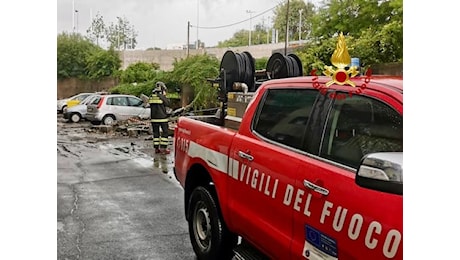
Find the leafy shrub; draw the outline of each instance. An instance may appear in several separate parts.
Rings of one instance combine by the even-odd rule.
[[[153,80],[155,78],[157,70],[159,69],[159,65],[154,63],[138,62],[137,63],[131,64],[121,73],[120,80],[123,83],[133,83],[135,82],[140,83]]]
[[[106,51],[101,49],[98,49],[91,51],[86,61],[87,75],[90,79],[97,79],[101,78],[115,75],[121,66],[121,61],[118,54],[112,49]]]
[[[181,60],[177,60],[173,63],[174,67],[173,71],[170,74],[170,80],[173,86],[175,83],[180,89],[184,86],[189,86],[194,90],[195,96],[193,105],[195,109],[199,109],[216,107],[218,103],[217,98],[217,89],[211,86],[207,79],[215,79],[218,75],[219,66],[220,62],[213,56],[206,54],[201,55],[195,55]]]

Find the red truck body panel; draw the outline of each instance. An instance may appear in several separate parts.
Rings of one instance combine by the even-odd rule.
[[[402,195],[396,195],[363,188],[355,184],[356,170],[312,154],[301,153],[267,141],[255,133],[251,128],[254,117],[267,89],[288,88],[308,88],[321,90],[330,79],[329,77],[298,77],[266,81],[257,91],[242,119],[238,132],[224,127],[216,126],[186,117],[179,118],[175,134],[175,172],[180,184],[185,187],[187,178],[193,178],[193,173],[188,172],[195,164],[204,167],[211,177],[213,181],[224,220],[230,230],[240,235],[272,259],[316,259],[318,252],[310,248],[321,246],[331,255],[320,259],[402,259],[403,252]],[[342,91],[348,96],[363,95],[383,102],[402,115],[403,109],[402,86],[402,78],[374,76],[370,79],[363,76],[351,79],[357,87],[331,85],[326,89]],[[304,180],[323,186],[331,192],[327,196],[304,189]],[[251,157],[251,160],[242,159],[241,152]]]

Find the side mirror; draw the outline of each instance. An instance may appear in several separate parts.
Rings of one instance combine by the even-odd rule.
[[[356,184],[362,187],[370,189],[394,194],[401,195],[403,194],[403,152],[382,152],[380,153],[372,153],[364,156],[358,169],[356,174],[355,181]]]

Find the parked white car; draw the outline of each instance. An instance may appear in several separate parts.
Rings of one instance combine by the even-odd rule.
[[[150,107],[141,99],[133,95],[117,94],[110,94],[97,97],[90,102],[87,106],[87,110],[86,119],[93,124],[113,125],[118,120],[126,120],[135,117],[142,119],[150,119]]]
[[[71,100],[76,100],[81,101],[90,95],[95,94],[93,93],[79,93],[79,94],[72,96],[68,98],[57,100],[57,112],[59,113],[63,113],[67,106],[67,102]]]
[[[69,108],[65,109],[63,113],[63,117],[70,122],[76,123],[81,121],[82,119],[86,119],[87,107],[88,104],[96,98],[100,98],[101,95],[97,94],[91,94],[83,100],[78,104]]]

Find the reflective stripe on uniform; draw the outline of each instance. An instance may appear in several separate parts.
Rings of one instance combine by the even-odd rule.
[[[168,145],[169,143],[169,141],[167,137],[161,137],[160,140],[160,145]]]
[[[155,145],[159,145],[160,143],[160,138],[154,138],[153,141],[154,146]]]
[[[160,123],[167,122],[170,120],[167,118],[163,118],[165,119],[151,119],[151,122],[154,123]]]
[[[150,99],[149,102],[151,104],[163,104],[163,102],[160,98],[160,100],[154,100]]]
[[[162,100],[156,95],[152,95],[149,100],[149,103],[158,104],[163,104],[163,100]]]

